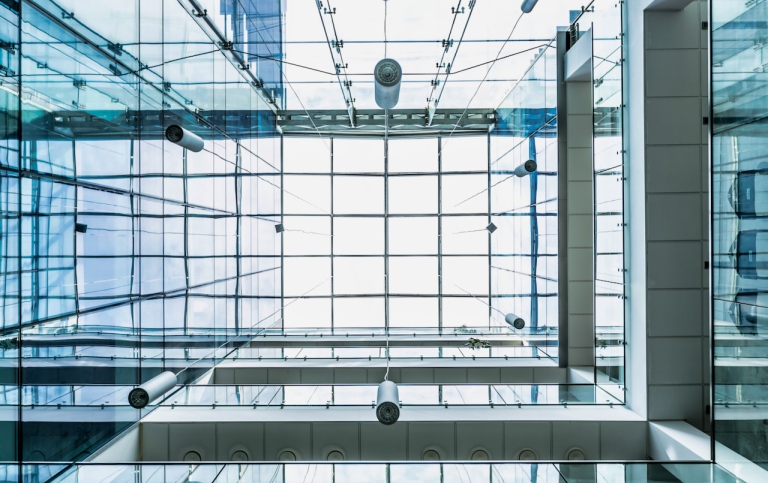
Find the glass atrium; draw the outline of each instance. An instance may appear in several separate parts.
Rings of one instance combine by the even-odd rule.
[[[407,482],[768,482],[768,442],[764,315],[761,193],[768,191],[768,164],[764,163],[766,1],[721,0],[483,0],[0,0],[0,482]],[[381,108],[377,61],[394,58],[400,67],[396,107]]]

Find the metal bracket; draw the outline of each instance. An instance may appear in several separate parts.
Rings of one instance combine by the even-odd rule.
[[[9,42],[4,41],[0,41],[0,49],[3,49],[7,51],[11,54],[14,55],[16,52],[16,44]]]
[[[107,42],[107,49],[111,51],[117,56],[121,56],[123,51],[122,44],[118,43]]]

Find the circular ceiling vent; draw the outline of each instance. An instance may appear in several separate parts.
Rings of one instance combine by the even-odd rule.
[[[241,450],[236,450],[238,451],[233,452],[231,456],[231,461],[242,462],[248,461],[249,460],[249,456],[248,455],[245,451]]]
[[[471,460],[476,461],[486,461],[490,460],[490,456],[488,452],[484,449],[476,449],[471,453],[470,458]]]
[[[282,462],[288,462],[297,461],[297,457],[296,453],[292,450],[284,450],[278,455],[278,460]]]
[[[333,450],[328,453],[327,458],[326,456],[327,461],[342,461],[346,460],[344,455],[341,451],[337,450]]]
[[[566,459],[570,461],[581,461],[586,460],[586,456],[584,452],[579,448],[573,448],[568,451],[566,455]]]
[[[202,458],[200,454],[196,451],[189,451],[184,455],[183,460],[183,461],[188,462],[200,462]]]
[[[537,454],[532,450],[527,448],[522,450],[518,453],[518,460],[529,461],[537,460],[538,459]]]
[[[432,449],[428,449],[423,453],[422,457],[422,461],[438,461],[442,458],[440,458],[440,454],[436,450]]]

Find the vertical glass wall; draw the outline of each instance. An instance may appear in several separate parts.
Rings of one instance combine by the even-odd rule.
[[[574,12],[578,17],[570,29],[577,34],[588,29],[592,30],[593,134],[593,195],[595,232],[594,236],[595,300],[594,306],[596,383],[620,399],[624,399],[625,286],[624,225],[623,71],[622,16],[623,4],[608,0],[593,0],[584,12]]]
[[[766,271],[766,241],[768,237],[768,206],[765,198],[768,194],[768,158],[765,147],[768,134],[768,76],[766,64],[768,29],[765,20],[768,16],[768,4],[764,2],[739,2],[731,0],[712,0],[711,4],[711,63],[712,137],[711,141],[712,195],[712,228],[714,372],[714,432],[716,441],[768,469],[768,426],[764,415],[768,401],[768,373],[765,368],[768,355],[768,287]],[[725,458],[716,446],[716,459]]]
[[[19,131],[21,99],[19,95],[19,75],[20,69],[18,5],[0,4],[0,86],[0,298],[0,436],[0,461],[13,461],[18,458],[19,382],[20,345],[19,322],[21,315],[21,239],[20,235],[21,215],[21,190],[19,144]]]
[[[0,2],[1,105],[3,116],[0,167],[1,252],[0,281],[3,297],[0,357],[1,416],[0,461],[67,461],[83,459],[111,437],[146,414],[127,405],[129,389],[164,370],[177,371],[181,383],[191,381],[245,339],[237,337],[277,322],[280,316],[280,246],[274,227],[281,213],[281,143],[262,90],[224,54],[192,15],[177,1],[84,2],[78,1]],[[176,123],[204,138],[206,147],[200,152],[188,151],[164,139],[165,127]],[[259,14],[248,11],[236,20],[258,34],[273,31],[259,23]],[[275,0],[265,17],[279,20],[280,2]],[[208,12],[228,11],[225,2],[212,2]],[[232,41],[248,41],[231,29],[222,29]]]
[[[506,314],[512,313],[526,320],[526,328],[533,336],[554,338],[549,346],[530,347],[534,356],[557,357],[558,299],[558,156],[557,133],[557,65],[556,44],[553,40],[536,54],[529,69],[497,109],[499,122],[491,137],[490,190],[491,220],[499,228],[491,240],[491,277],[494,312]],[[537,170],[528,176],[518,177],[514,172],[517,167],[529,160],[536,161]]]

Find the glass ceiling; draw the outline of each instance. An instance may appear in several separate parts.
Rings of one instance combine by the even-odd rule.
[[[520,2],[501,0],[388,0],[387,5],[387,56],[396,59],[402,66],[404,74],[398,109],[420,109],[426,107],[427,98],[439,98],[441,108],[496,108],[514,83],[527,69],[540,47],[544,47],[554,35],[558,26],[567,26],[570,22],[569,10],[580,10],[584,2],[572,0],[542,1],[518,23],[509,42],[505,42],[520,14]],[[285,60],[314,70],[287,64],[284,69],[285,79],[291,84],[287,91],[287,109],[342,109],[346,107],[335,72],[335,64],[343,62],[349,66],[341,70],[342,80],[352,80],[351,92],[357,109],[375,109],[372,72],[377,61],[384,57],[384,0],[326,0],[319,11],[314,0],[288,0],[285,18],[286,25]],[[329,31],[329,38],[334,42],[333,30],[343,45],[339,52],[329,49],[323,26]],[[496,62],[484,82],[480,85],[491,64],[471,67],[522,51],[526,52]],[[451,64],[451,74],[446,82],[446,69],[435,67],[440,63]],[[453,40],[453,45],[443,49],[443,40]],[[441,82],[433,92],[432,83],[436,78]],[[465,13],[452,14],[452,9],[457,7]],[[325,14],[323,9],[335,9],[335,14]]]
[[[246,106],[252,79],[262,79],[268,93],[284,98],[284,108],[290,110],[346,109],[346,101],[353,98],[356,109],[375,109],[372,74],[375,63],[385,56],[384,0],[283,0],[283,14],[265,11],[265,6],[253,0],[201,0],[177,3],[169,2],[91,2],[87,9],[75,0],[40,0],[39,4],[49,12],[60,11],[71,28],[87,32],[98,45],[118,45],[122,50],[119,60],[152,82],[167,83],[176,100],[203,110],[213,107],[213,97],[225,89],[229,104]],[[398,109],[423,109],[428,98],[438,100],[440,108],[496,108],[559,27],[569,25],[572,10],[580,11],[583,2],[574,0],[542,1],[530,14],[520,17],[519,3],[497,0],[387,0],[387,54],[403,66],[404,76]],[[62,59],[45,52],[48,34],[40,32],[39,42],[29,44],[24,56],[33,61],[25,70],[30,72],[42,65],[51,70],[70,74],[75,66],[57,65]],[[200,26],[209,21],[222,37],[235,43],[231,53],[247,62],[247,71],[239,72],[222,54],[211,33]],[[125,83],[109,81],[100,86],[107,103],[117,98],[123,104]],[[105,32],[98,26],[119,17],[122,28]],[[94,75],[100,68],[81,69],[82,76]],[[204,11],[206,16],[195,18],[196,6]],[[73,89],[63,77],[62,88]],[[33,24],[49,23],[30,19]],[[95,100],[89,99],[89,111]],[[281,74],[278,61],[283,61]]]

